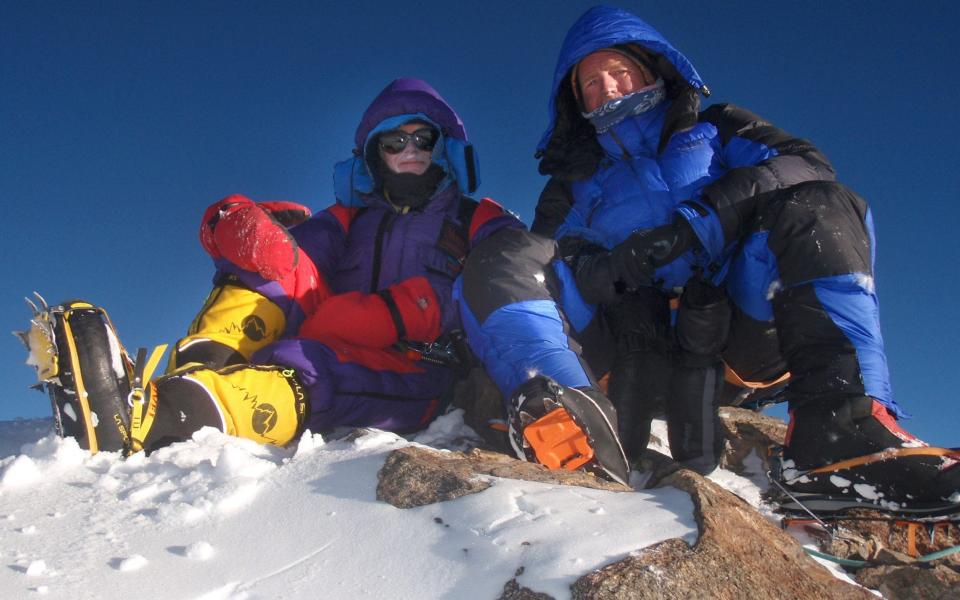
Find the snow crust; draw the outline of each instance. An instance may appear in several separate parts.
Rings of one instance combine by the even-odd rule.
[[[489,490],[451,501],[403,511],[376,499],[377,472],[390,451],[412,443],[457,449],[476,437],[455,411],[412,440],[376,430],[353,441],[331,441],[307,432],[296,445],[283,449],[264,446],[207,429],[197,433],[191,441],[124,460],[116,453],[87,454],[72,439],[53,436],[49,421],[0,422],[0,552],[7,569],[0,569],[2,597],[87,598],[127,597],[232,600],[259,598],[493,598],[522,566],[519,584],[559,599],[569,597],[569,587],[579,576],[674,536],[692,544],[698,536],[690,496],[676,489],[620,493],[493,478]]]

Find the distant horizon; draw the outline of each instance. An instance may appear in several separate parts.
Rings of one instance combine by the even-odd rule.
[[[354,3],[111,2],[0,3],[0,82],[0,193],[5,198],[0,245],[5,272],[0,329],[25,330],[30,314],[22,299],[36,289],[51,303],[79,297],[107,308],[129,352],[182,337],[209,290],[213,270],[196,237],[204,207],[234,192],[259,200],[292,199],[319,211],[333,202],[332,164],[349,156],[359,117],[373,97],[396,76],[416,76],[427,80],[458,111],[479,154],[481,186],[476,197],[491,196],[529,222],[545,179],[538,174],[533,152],[547,124],[547,103],[555,61],[566,30],[594,2],[504,1],[462,5],[429,0],[412,9],[364,0]],[[895,397],[914,418],[903,423],[908,430],[936,445],[957,446],[960,323],[955,308],[960,289],[957,279],[960,172],[950,141],[960,138],[960,116],[951,109],[958,95],[960,5],[950,2],[771,3],[748,0],[731,5],[685,0],[671,3],[611,2],[645,18],[691,60],[714,93],[704,104],[733,101],[815,144],[830,158],[841,180],[870,202],[878,236],[876,281]],[[27,388],[36,381],[20,343],[11,337],[0,346],[0,419],[49,416],[48,400]]]

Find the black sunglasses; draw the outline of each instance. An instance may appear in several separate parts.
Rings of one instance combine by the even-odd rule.
[[[425,127],[410,133],[400,130],[389,131],[380,135],[379,140],[379,145],[380,149],[389,154],[399,154],[408,144],[412,140],[417,148],[421,150],[428,151],[433,149],[437,141],[437,132],[433,128]]]

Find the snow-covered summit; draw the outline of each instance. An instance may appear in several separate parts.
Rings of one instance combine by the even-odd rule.
[[[378,431],[349,441],[329,441],[307,432],[296,446],[276,449],[204,429],[188,442],[124,460],[116,453],[87,454],[72,441],[52,435],[49,421],[0,422],[0,545],[7,569],[0,570],[0,587],[9,598],[196,598],[219,599],[264,598],[495,598],[522,565],[519,585],[560,598],[569,597],[569,587],[579,576],[662,540],[678,537],[691,544],[698,536],[689,495],[670,488],[627,494],[498,478],[486,491],[451,501],[404,510],[376,500],[377,473],[390,451],[411,443],[427,443],[435,447],[455,447],[473,434],[455,411],[413,440]]]

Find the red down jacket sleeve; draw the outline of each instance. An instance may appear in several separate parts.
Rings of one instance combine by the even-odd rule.
[[[434,342],[441,333],[441,312],[437,296],[425,277],[419,276],[407,279],[374,294],[351,292],[335,295],[325,300],[315,312],[307,318],[300,330],[300,336],[321,340],[332,338],[358,346],[377,348],[386,348],[400,340]]]

